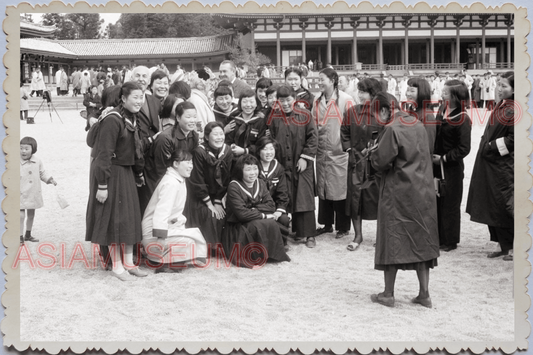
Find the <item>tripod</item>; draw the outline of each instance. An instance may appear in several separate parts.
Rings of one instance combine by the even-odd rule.
[[[51,115],[52,109],[53,109],[57,115],[62,124],[63,124],[63,122],[53,104],[51,98],[49,91],[44,91],[43,94],[43,99],[40,105],[33,118],[35,118],[37,114],[38,113],[45,102],[46,101],[47,102],[48,110],[50,117],[51,123],[52,121],[52,113]]]

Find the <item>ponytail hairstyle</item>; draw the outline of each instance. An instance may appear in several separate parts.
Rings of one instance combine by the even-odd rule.
[[[323,74],[330,79],[333,83],[334,87],[334,91],[336,94],[335,104],[336,104],[338,108],[339,93],[338,84],[339,78],[338,74],[334,69],[330,68],[325,68],[319,72],[319,74]],[[320,101],[324,93],[321,93],[321,94],[317,101]]]

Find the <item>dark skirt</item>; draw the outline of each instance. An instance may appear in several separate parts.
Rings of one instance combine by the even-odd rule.
[[[464,180],[463,166],[459,164],[454,166],[445,166],[446,193],[445,196],[437,198],[437,211],[438,217],[439,239],[440,245],[444,245],[448,246],[460,243],[461,225],[461,204],[463,192],[463,178]]]
[[[421,270],[426,269],[433,268],[438,265],[437,258],[426,261],[409,263],[399,264],[391,264],[387,265],[375,264],[375,270],[387,271],[400,270],[398,269],[405,270]]]
[[[221,237],[223,228],[225,223],[225,219],[219,220],[215,217],[213,217],[211,211],[203,201],[200,201],[193,197],[192,196],[192,191],[187,197],[186,207],[185,208],[184,213],[187,218],[186,227],[191,228],[195,227],[199,228],[206,241],[209,249],[216,250],[217,244],[221,244]]]
[[[130,166],[126,166],[112,165],[110,177],[108,181],[108,196],[106,201],[102,204],[96,200],[96,195],[98,188],[98,183],[93,173],[93,165],[95,161],[93,160],[91,165],[89,202],[88,203],[86,219],[86,235],[85,240],[102,245],[110,245],[114,243],[123,243],[127,245],[132,245],[142,240],[141,216],[135,181],[134,174]]]
[[[267,259],[277,261],[291,261],[284,249],[284,245],[282,235],[276,221],[272,219],[258,219],[243,224],[239,223],[227,223],[222,234],[222,243],[226,257],[234,264],[238,266],[249,267],[256,265],[262,265]]]

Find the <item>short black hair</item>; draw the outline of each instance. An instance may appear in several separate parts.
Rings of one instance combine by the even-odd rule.
[[[172,83],[169,89],[169,94],[178,94],[182,96],[186,101],[190,98],[191,94],[192,91],[190,85],[183,81],[174,81],[176,82]]]
[[[215,99],[220,96],[231,95],[229,96],[233,97],[233,93],[230,87],[228,86],[223,85],[219,85],[215,90],[214,93],[214,97]]]
[[[168,167],[172,166],[173,162],[177,162],[188,161],[192,160],[192,155],[189,151],[182,149],[176,149],[172,154],[170,159],[169,159],[167,163],[167,167]]]
[[[245,154],[238,158],[236,163],[233,169],[233,178],[236,180],[242,181],[243,177],[243,169],[245,165],[256,165],[259,169],[259,163],[258,159],[254,156],[250,154]]]
[[[281,86],[277,88],[276,93],[277,98],[285,98],[291,96],[294,98],[296,98],[296,94],[293,88],[287,85],[281,85]]]
[[[20,142],[20,145],[24,144],[26,145],[30,145],[32,149],[32,154],[35,154],[37,151],[37,141],[32,137],[27,136],[23,138],[22,138]]]
[[[153,72],[151,76],[151,79],[149,87],[151,88],[155,80],[165,78],[169,79],[169,77],[167,73],[165,71],[158,69]]]
[[[382,91],[382,87],[380,82],[377,79],[373,78],[364,78],[358,82],[357,87],[359,91],[366,92],[373,98],[380,92]]]

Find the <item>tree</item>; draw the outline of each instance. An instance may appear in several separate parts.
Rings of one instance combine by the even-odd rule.
[[[21,13],[20,16],[21,20],[23,20],[27,22],[33,23],[34,22],[32,16],[32,14],[26,13]]]
[[[243,35],[239,33],[235,41],[232,45],[228,47],[230,59],[237,65],[244,65],[248,66],[248,72],[256,72],[258,67],[261,65],[268,64],[271,62],[270,58],[263,54],[257,51],[256,47],[253,48],[253,50],[247,47],[244,42]]]
[[[108,26],[108,34],[109,38],[172,38],[205,36],[225,34],[229,32],[216,24],[212,16],[208,14],[173,14],[151,13],[123,13],[120,17],[116,24],[112,26]]]
[[[68,20],[72,22],[76,33],[75,38],[84,39],[94,39],[100,37],[100,28],[104,21],[103,19],[100,19],[100,13],[70,13],[66,15]]]
[[[43,15],[42,20],[44,25],[55,25],[58,29],[56,33],[56,39],[92,39],[100,37],[100,28],[103,22],[98,13],[71,13],[67,14],[51,13],[47,13]]]
[[[43,25],[50,26],[54,25],[57,29],[55,33],[55,39],[70,39],[74,38],[73,28],[73,24],[65,18],[64,14],[54,13],[45,13],[42,18]]]

